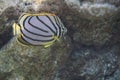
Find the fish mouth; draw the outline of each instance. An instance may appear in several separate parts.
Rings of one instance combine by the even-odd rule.
[[[62,31],[63,35],[62,33],[63,37],[67,32],[67,28],[65,26],[63,29],[62,27]]]

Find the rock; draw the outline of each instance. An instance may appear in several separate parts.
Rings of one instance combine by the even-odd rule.
[[[0,19],[0,25],[1,23],[0,28],[0,48],[4,45],[10,40],[13,35],[12,30],[12,25],[14,21],[18,18],[16,14],[15,13],[15,8],[11,7],[7,8],[0,16],[1,16]]]
[[[114,28],[116,31],[116,28],[111,25],[116,24],[112,18],[116,15],[119,15],[119,8],[114,6],[115,5],[108,4],[88,3],[82,3],[82,5],[78,6],[81,8],[75,8],[73,7],[78,5],[72,5],[71,9],[70,7],[70,3],[69,6],[67,8],[63,8],[63,13],[64,15],[60,14],[65,17],[62,18],[62,19],[64,23],[65,23],[67,27],[69,32],[68,33],[69,37],[70,35],[71,37],[74,45],[75,44],[79,46],[80,44],[85,45],[91,46],[100,47],[104,45],[108,46],[109,44],[109,46],[113,43],[110,41],[112,41],[114,34],[113,36],[113,32]],[[89,11],[91,12],[92,9],[94,12],[94,10],[98,10],[98,13],[100,13],[102,9],[105,13],[102,15],[97,16],[97,14],[93,15],[90,13],[89,14]],[[79,10],[85,10],[87,11],[82,12]],[[87,9],[90,9],[91,6],[91,10],[90,10]],[[106,10],[108,10],[108,14],[107,12]],[[119,39],[118,36],[117,39]],[[67,12],[69,11],[70,13]],[[74,0],[73,2],[75,2]],[[84,6],[85,5],[87,6]]]
[[[117,55],[114,55],[119,51],[117,47],[112,47],[111,49],[107,49],[107,47],[105,50],[103,49],[95,51],[93,48],[87,47],[81,47],[81,48],[72,53],[71,54],[69,58],[66,63],[65,63],[63,67],[59,68],[55,78],[54,80],[103,80],[101,79],[108,80],[106,79],[110,80],[107,78],[110,78],[115,75],[116,76],[120,74],[118,73],[119,74],[113,73],[117,70],[120,70],[118,69],[119,65],[119,59]],[[120,78],[116,79],[119,80]]]
[[[29,0],[23,0],[25,1],[21,1],[14,7],[9,7],[4,10],[1,15],[2,17],[0,24],[1,24],[6,27],[1,27],[1,31],[0,35],[1,39],[0,38],[1,43],[0,44],[2,48],[1,47],[0,54],[0,79],[3,80],[120,80],[120,67],[119,63],[120,59],[120,24],[120,15],[119,0],[112,2],[112,0],[56,0],[46,0],[37,5],[37,9],[35,9],[35,4],[37,3],[34,3]],[[59,16],[61,19],[63,23],[68,30],[66,36],[59,41],[54,43],[51,47],[45,48],[41,46],[28,46],[30,47],[20,45],[16,40],[16,37],[12,35],[12,23],[18,19],[18,17],[24,12],[35,13],[44,12],[48,12],[53,13]],[[5,34],[9,34],[10,37],[5,37],[4,38]],[[2,40],[6,42],[3,44]],[[10,14],[13,13],[15,14]],[[5,45],[4,47],[2,46]]]
[[[71,0],[65,0],[68,6],[74,8],[72,9],[77,9],[78,10],[80,14],[84,16],[84,18],[91,19],[91,17],[93,21],[94,18],[97,19],[95,18],[100,19],[107,16],[108,17],[112,15],[112,14],[119,8],[114,5],[109,3],[110,2],[106,3],[101,3],[103,4],[99,3],[93,2],[95,3],[89,2],[82,2],[78,0],[73,1]]]
[[[0,15],[6,8],[16,6],[17,4],[18,2],[19,4],[19,0],[0,0]]]
[[[60,42],[53,44],[55,45],[47,48],[45,48],[41,46],[23,46],[16,41],[16,37],[14,37],[8,44],[1,49],[0,54],[0,71],[2,74],[7,73],[8,75],[8,73],[12,76],[8,76],[4,79],[13,80],[13,79],[24,80],[29,79],[40,80],[53,80],[52,78],[58,66],[58,65],[63,64],[66,60],[69,54],[69,51],[66,49],[69,49],[69,47],[66,47],[66,42],[64,45],[63,43],[65,42],[58,41]]]
[[[86,22],[86,25],[81,26],[83,25],[81,23],[81,25],[77,31],[73,34],[73,40],[78,43],[81,43],[86,45],[90,45],[99,46],[97,45],[101,46],[99,45],[104,45],[105,43],[111,39],[112,34],[110,33],[112,33],[112,29],[109,24],[99,21],[98,22],[94,21],[93,22],[89,21],[91,22]]]

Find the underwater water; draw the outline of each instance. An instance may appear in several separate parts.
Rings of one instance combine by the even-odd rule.
[[[9,0],[0,0],[0,80],[120,80],[120,42],[120,0],[63,0]],[[13,23],[19,23],[20,20],[20,23],[19,25],[16,24],[18,30],[21,25],[29,31],[33,31],[35,35],[37,33],[44,36],[42,38],[49,41],[52,37],[50,36],[45,39],[45,35],[51,34],[57,35],[53,37],[55,41],[52,45],[51,42],[48,47],[40,46],[28,45],[22,38],[22,41],[28,46],[21,45],[17,40],[19,35],[14,35]],[[40,27],[36,26],[34,27],[41,28],[38,30],[44,29],[43,32],[39,33],[35,29],[33,30],[34,26],[28,25],[27,21],[31,20],[30,24],[38,25],[39,24],[38,20],[41,19],[41,22],[44,27],[40,26]],[[43,18],[39,17],[34,17],[30,15],[26,14],[26,16],[23,15],[19,20],[19,18],[22,13],[39,14],[43,12],[50,13],[51,15],[44,14]],[[33,38],[32,33],[28,36]],[[54,13],[56,16],[52,17]],[[38,37],[35,39],[42,39]],[[31,16],[32,20],[28,17]],[[23,21],[25,25],[22,25]],[[49,32],[48,34],[44,32]],[[23,33],[26,35],[28,33]],[[21,37],[18,38],[21,40]],[[30,28],[26,27],[30,26]],[[25,37],[27,36],[22,35]],[[30,41],[33,43],[35,42]],[[47,19],[46,16],[44,16],[47,15]],[[58,18],[55,17],[58,16]]]

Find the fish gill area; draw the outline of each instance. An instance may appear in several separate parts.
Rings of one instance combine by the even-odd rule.
[[[0,80],[120,80],[120,24],[120,0],[0,0]],[[16,21],[17,21],[19,17],[23,12],[31,13],[35,13],[46,12],[53,13],[59,16],[61,20],[67,29],[67,33],[63,38],[56,42],[51,46],[47,48],[45,48],[41,46],[24,46],[19,44],[16,40],[16,36],[13,36],[12,24]],[[35,4],[35,1],[43,1],[40,3]]]

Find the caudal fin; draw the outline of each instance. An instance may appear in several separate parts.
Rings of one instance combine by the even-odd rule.
[[[12,27],[13,27],[13,35],[16,35],[20,34],[20,26],[18,24],[14,23]]]

